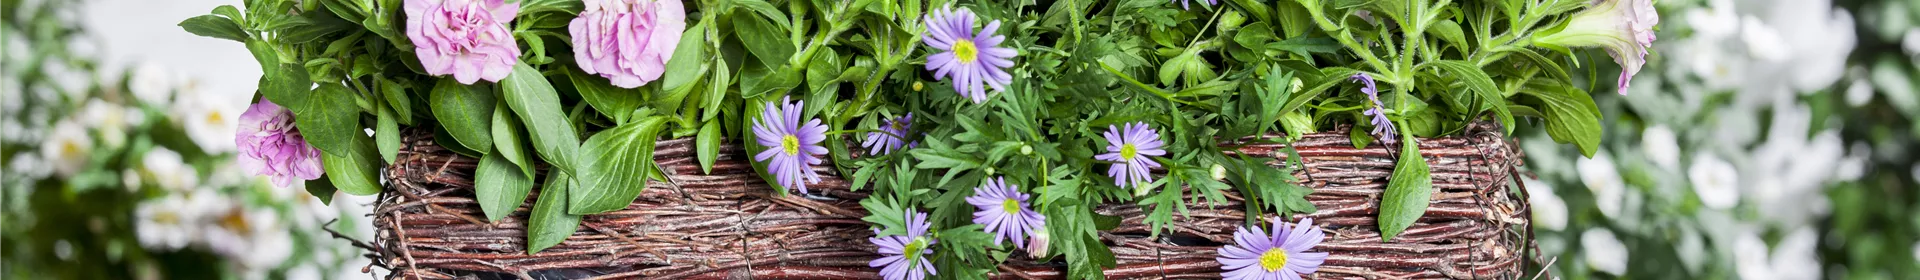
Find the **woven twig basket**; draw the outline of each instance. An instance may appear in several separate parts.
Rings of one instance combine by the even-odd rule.
[[[530,256],[525,250],[523,223],[538,189],[515,214],[496,223],[486,223],[471,191],[476,160],[439,148],[427,134],[408,138],[398,160],[385,171],[389,186],[377,206],[374,265],[388,267],[395,279],[561,279],[596,278],[707,279],[876,279],[877,271],[866,264],[876,256],[868,224],[859,219],[867,214],[856,202],[867,195],[852,191],[833,171],[822,167],[823,183],[811,187],[829,200],[777,195],[755,174],[742,149],[725,146],[710,175],[702,175],[687,138],[659,142],[655,157],[673,180],[652,182],[636,201],[621,211],[585,216],[581,228],[563,243]],[[1314,277],[1322,279],[1521,279],[1531,242],[1526,200],[1511,187],[1519,151],[1488,126],[1475,126],[1468,136],[1420,140],[1421,150],[1430,163],[1436,192],[1426,215],[1392,242],[1381,243],[1375,220],[1378,203],[1398,150],[1378,145],[1354,150],[1344,130],[1308,135],[1294,144],[1305,165],[1293,174],[1315,191],[1306,198],[1320,209],[1308,215],[1329,232],[1329,238],[1315,249],[1332,253]],[[1238,193],[1229,193],[1229,203],[1217,206],[1201,200],[1157,239],[1149,239],[1141,208],[1128,204],[1102,206],[1096,212],[1125,218],[1121,225],[1101,238],[1110,245],[1120,265],[1104,271],[1112,279],[1219,278],[1216,250],[1246,220]],[[1065,263],[1046,263],[1018,257],[1001,266],[994,279],[1063,279]],[[1237,149],[1250,156],[1285,158],[1281,145],[1249,144]]]

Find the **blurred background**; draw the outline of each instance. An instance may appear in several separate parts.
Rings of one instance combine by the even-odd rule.
[[[1594,89],[1607,125],[1603,150],[1589,159],[1569,146],[1556,144],[1537,129],[1518,129],[1531,177],[1522,181],[1532,200],[1536,236],[1554,277],[1572,279],[1920,279],[1920,120],[1920,2],[1909,0],[1668,0],[1657,3],[1663,21],[1654,54],[1628,93]],[[276,187],[235,167],[232,156],[235,127],[259,76],[259,67],[240,44],[190,35],[175,26],[181,20],[239,0],[0,0],[0,116],[0,279],[357,279],[380,275],[344,237],[369,241],[368,197],[344,196],[327,205],[318,198],[335,194]],[[1612,69],[1581,69],[1595,80],[1611,82]],[[1604,56],[1582,58],[1581,65],[1611,67]]]

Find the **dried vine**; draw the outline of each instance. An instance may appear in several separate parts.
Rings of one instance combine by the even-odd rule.
[[[849,191],[847,183],[823,168],[824,179],[815,196],[777,196],[752,170],[740,148],[725,146],[711,173],[703,174],[695,161],[692,141],[681,139],[659,142],[655,157],[671,180],[649,182],[646,190],[627,209],[584,217],[580,228],[563,243],[535,254],[524,252],[524,220],[538,189],[512,217],[486,224],[471,192],[476,160],[435,146],[429,133],[409,136],[398,160],[385,171],[389,186],[376,208],[376,265],[394,269],[392,279],[450,279],[474,276],[517,278],[806,279],[870,279],[879,277],[866,263],[875,257],[869,226],[859,218],[867,214],[856,202],[865,194]],[[1320,211],[1288,218],[1313,217],[1330,235],[1316,250],[1333,252],[1315,276],[1321,279],[1518,279],[1530,247],[1525,200],[1508,187],[1518,156],[1515,148],[1488,127],[1466,137],[1424,139],[1418,144],[1431,165],[1436,192],[1426,216],[1391,242],[1382,243],[1373,221],[1396,153],[1380,145],[1355,150],[1343,131],[1308,135],[1293,144],[1304,165],[1294,171],[1315,192],[1307,197]],[[1142,223],[1143,209],[1133,205],[1107,205],[1095,212],[1124,218],[1120,226],[1102,236],[1120,264],[1103,272],[1111,279],[1218,278],[1215,249],[1246,221],[1243,200],[1231,193],[1227,202],[1218,204],[1190,198],[1195,206],[1157,239],[1148,238],[1149,227]],[[1000,267],[996,279],[1063,279],[1064,264],[1017,258]],[[1244,144],[1236,152],[1285,159],[1283,144]]]

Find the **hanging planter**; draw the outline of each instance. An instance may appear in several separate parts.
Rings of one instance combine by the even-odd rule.
[[[742,150],[724,145],[711,173],[702,175],[691,139],[661,140],[654,155],[669,179],[652,181],[639,198],[625,209],[581,218],[581,227],[556,246],[529,255],[524,224],[544,187],[538,189],[508,218],[489,224],[472,198],[473,171],[479,161],[435,146],[427,134],[408,139],[398,162],[386,169],[389,185],[377,208],[377,264],[392,269],[391,279],[454,279],[471,276],[520,278],[791,279],[871,279],[880,277],[867,262],[880,256],[866,239],[874,236],[857,201],[868,196],[837,176],[824,176],[815,196],[780,196],[754,173]],[[1330,254],[1317,275],[1322,279],[1443,278],[1466,279],[1505,279],[1520,275],[1532,249],[1526,201],[1512,184],[1519,151],[1495,132],[1481,127],[1463,137],[1422,139],[1422,153],[1431,163],[1435,192],[1424,216],[1391,242],[1382,242],[1376,226],[1378,203],[1397,154],[1380,145],[1355,150],[1344,131],[1307,135],[1293,145],[1305,166],[1292,174],[1315,191],[1306,198],[1320,211],[1296,217],[1312,217],[1329,235],[1317,248]],[[1214,278],[1221,274],[1216,249],[1232,242],[1233,231],[1246,220],[1245,203],[1235,191],[1224,204],[1196,204],[1158,237],[1151,238],[1143,208],[1123,203],[1096,207],[1096,214],[1125,218],[1101,239],[1110,246],[1119,264],[1103,272],[1109,279]],[[1037,261],[1017,255],[992,276],[1010,279],[1051,279],[1064,277],[1063,263]],[[1246,145],[1233,151],[1257,157],[1286,158],[1281,145]]]
[[[244,43],[264,67],[258,99],[242,119],[241,157],[282,182],[301,180],[312,194],[379,195],[373,258],[400,279],[519,278],[792,278],[796,279],[1041,278],[1522,278],[1532,250],[1525,195],[1514,186],[1519,151],[1503,137],[1533,118],[1550,137],[1592,156],[1603,133],[1597,105],[1561,61],[1575,61],[1577,48],[1600,48],[1623,67],[1617,86],[1625,88],[1643,61],[1656,19],[1648,0],[1554,1],[1158,1],[490,0],[250,0],[181,22],[190,33]]]

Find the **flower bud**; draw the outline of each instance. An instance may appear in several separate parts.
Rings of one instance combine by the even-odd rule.
[[[1297,111],[1293,112],[1289,112],[1281,116],[1280,121],[1282,127],[1286,132],[1288,141],[1294,141],[1298,140],[1305,135],[1315,132],[1314,127],[1313,120],[1309,117]]]
[[[921,91],[925,88],[923,82],[917,81],[915,81],[911,86],[913,91]]]
[[[1653,28],[1659,21],[1659,17],[1650,0],[1598,0],[1580,12],[1573,15],[1564,29],[1554,33],[1542,35],[1532,39],[1532,43],[1539,46],[1558,47],[1597,47],[1605,49],[1608,53],[1622,69],[1617,85],[1623,95],[1627,92],[1632,76],[1638,72],[1646,62],[1645,57],[1656,38]]]
[[[1032,231],[1029,238],[1027,246],[1028,256],[1034,259],[1040,259],[1044,258],[1048,255],[1050,240],[1050,234],[1043,226]]]
[[[1232,30],[1238,28],[1246,21],[1246,16],[1235,10],[1228,10],[1221,17],[1219,29],[1224,30]]]
[[[1033,151],[1032,147],[1030,145],[1022,144],[1021,148],[1020,149],[1020,154],[1023,155],[1031,155]]]
[[[1223,165],[1217,164],[1213,164],[1210,169],[1210,174],[1213,180],[1219,181],[1220,180],[1225,180],[1227,175],[1226,169]]]

